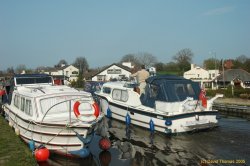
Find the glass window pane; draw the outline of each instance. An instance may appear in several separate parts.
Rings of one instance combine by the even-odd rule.
[[[25,113],[32,116],[33,114],[32,109],[31,100],[26,99],[28,100],[26,100],[25,109]]]
[[[103,93],[110,94],[111,92],[111,88],[105,87],[103,89]]]
[[[121,100],[121,90],[115,89],[114,89],[112,93],[112,98],[115,100]]]
[[[23,97],[21,97],[21,111],[24,111],[25,105],[25,98]]]
[[[123,90],[121,96],[121,101],[122,101],[126,102],[128,99],[128,92]]]

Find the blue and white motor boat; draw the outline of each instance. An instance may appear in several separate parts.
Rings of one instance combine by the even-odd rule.
[[[157,131],[169,134],[174,133],[179,133],[212,128],[218,126],[218,111],[212,109],[213,101],[219,97],[223,97],[223,95],[218,95],[204,102],[205,96],[201,99],[198,97],[204,95],[198,83],[192,81],[181,77],[168,75],[164,76],[155,76],[149,77],[146,81],[145,93],[140,95],[136,92],[131,84],[124,82],[108,82],[103,84],[101,91],[97,92],[96,93],[100,101],[100,107],[107,117],[123,121],[127,124],[131,124],[143,127],[148,129],[151,131]]]

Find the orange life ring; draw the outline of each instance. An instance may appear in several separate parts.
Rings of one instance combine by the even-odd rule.
[[[79,107],[81,104],[81,102],[77,101],[74,104],[73,109],[75,116],[79,119],[83,121],[85,121],[89,122],[94,120],[97,119],[100,113],[100,110],[98,105],[95,101],[91,106],[92,106],[92,110],[94,110],[90,113],[84,114],[81,114],[79,111]]]

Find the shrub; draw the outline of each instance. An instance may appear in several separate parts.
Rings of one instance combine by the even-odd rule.
[[[207,92],[207,96],[212,97],[216,95],[217,94],[224,94],[224,97],[231,98],[235,97],[247,99],[250,99],[250,89],[245,89],[241,87],[236,87],[228,86],[227,89],[222,89],[212,90],[210,89],[205,92]]]

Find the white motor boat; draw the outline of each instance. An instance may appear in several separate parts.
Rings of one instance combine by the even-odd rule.
[[[2,105],[6,118],[9,122],[9,125],[14,128],[16,133],[27,143],[34,142],[35,147],[44,146],[51,151],[59,154],[80,157],[87,154],[86,147],[90,142],[93,135],[98,124],[102,119],[104,115],[100,112],[98,104],[93,99],[90,93],[76,90],[76,89],[63,85],[57,86],[53,84],[53,80],[51,76],[43,74],[26,74],[22,75],[15,75],[11,81],[11,86],[7,90],[8,102]]]
[[[218,126],[218,111],[212,109],[213,102],[216,98],[224,96],[222,95],[217,95],[208,101],[206,98],[198,83],[176,76],[166,75],[168,76],[155,76],[149,77],[146,81],[145,93],[139,95],[134,89],[132,84],[125,82],[108,82],[103,85],[101,91],[96,93],[99,99],[101,109],[107,117],[123,121],[127,124],[131,124],[143,127],[148,129],[152,132],[157,131],[170,134],[213,128]]]

